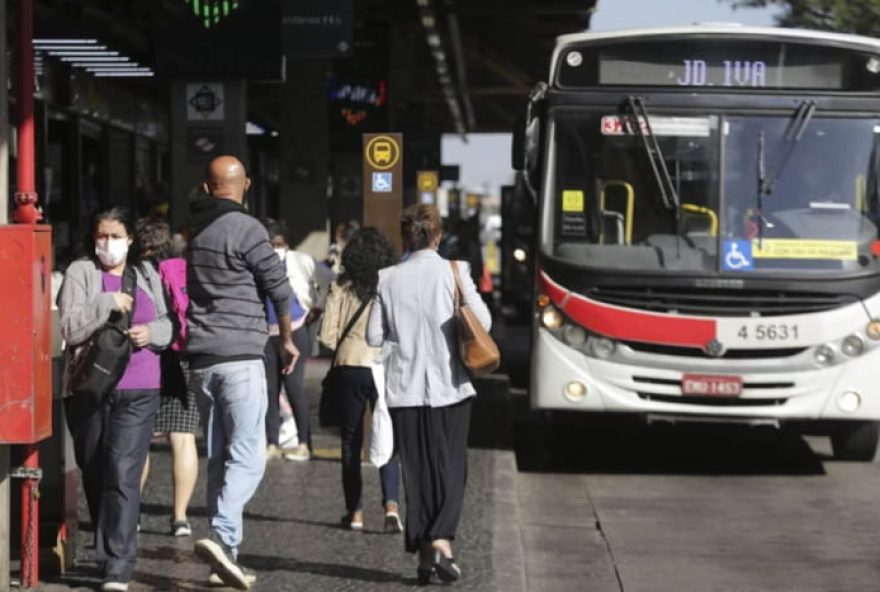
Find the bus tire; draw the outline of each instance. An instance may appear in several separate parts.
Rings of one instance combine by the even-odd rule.
[[[839,423],[831,433],[831,443],[834,456],[836,460],[861,461],[873,461],[880,438],[880,422],[874,421],[845,421]]]

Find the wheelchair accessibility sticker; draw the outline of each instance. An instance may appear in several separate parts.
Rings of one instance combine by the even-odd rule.
[[[748,240],[725,240],[723,244],[722,269],[726,271],[750,271],[754,270],[754,262],[752,252],[752,243]]]
[[[392,192],[392,172],[372,172],[372,191],[377,192],[388,193]]]

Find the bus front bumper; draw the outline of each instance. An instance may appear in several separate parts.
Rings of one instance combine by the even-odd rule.
[[[785,420],[880,420],[880,358],[870,353],[823,369],[805,362],[803,358],[788,360],[784,358],[737,360],[695,358],[641,354],[632,359],[608,361],[591,357],[561,342],[542,326],[534,331],[532,350],[531,406],[536,409],[728,418],[732,421],[744,418],[763,418]],[[742,378],[743,388],[739,396],[686,397],[682,395],[681,382],[684,374],[734,376]]]

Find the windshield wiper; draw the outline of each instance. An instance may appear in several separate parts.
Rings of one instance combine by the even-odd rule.
[[[815,101],[802,101],[798,107],[791,122],[784,133],[783,139],[788,141],[788,146],[779,160],[772,175],[768,178],[765,173],[764,150],[764,135],[762,130],[759,139],[758,164],[759,182],[759,196],[764,197],[769,196],[773,191],[796,146],[802,138],[817,108]]]
[[[801,101],[795,112],[792,120],[788,126],[783,136],[783,140],[789,143],[779,159],[772,175],[768,177],[766,173],[765,150],[765,136],[763,130],[759,134],[757,155],[758,185],[756,200],[756,211],[758,226],[758,240],[762,240],[765,223],[763,212],[763,199],[771,195],[796,146],[802,138],[817,108],[816,101]]]
[[[661,149],[658,141],[652,130],[644,99],[636,96],[628,96],[627,103],[633,117],[633,125],[640,139],[651,166],[656,181],[658,186],[662,203],[666,209],[678,212],[680,203],[678,193],[670,175]],[[646,129],[642,129],[640,118],[644,120]]]

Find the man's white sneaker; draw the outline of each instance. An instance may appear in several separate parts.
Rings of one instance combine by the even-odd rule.
[[[240,566],[243,573],[249,584],[253,585],[257,581],[257,576],[255,571],[243,566]],[[208,585],[216,587],[221,587],[226,585],[217,573],[211,572],[208,578]]]
[[[194,551],[197,556],[211,566],[212,572],[216,574],[225,585],[244,590],[250,590],[250,583],[233,556],[231,550],[221,541],[214,536],[197,541],[194,546]]]

